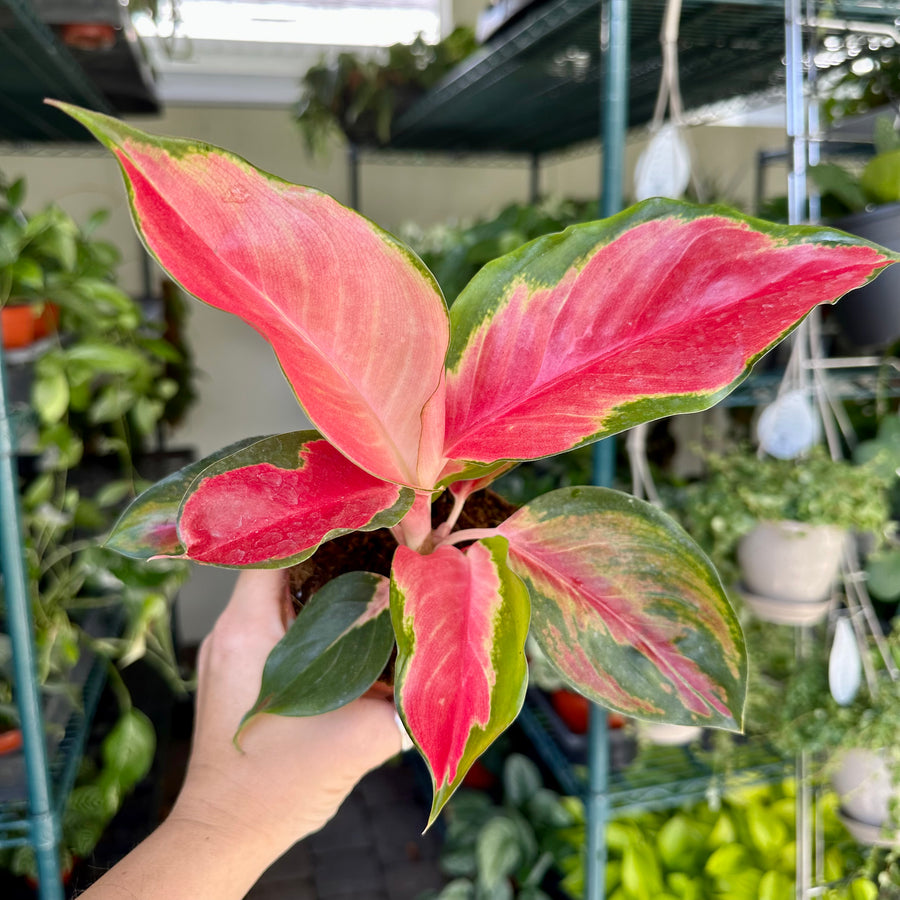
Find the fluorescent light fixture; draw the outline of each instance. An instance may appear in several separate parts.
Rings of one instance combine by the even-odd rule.
[[[182,0],[177,4],[178,20],[174,25],[176,36],[196,40],[285,43],[343,46],[388,46],[397,42],[409,43],[421,32],[427,41],[436,42],[440,35],[440,17],[439,0],[416,0],[401,2],[354,0],[348,3],[317,0],[310,2],[252,2],[248,0]],[[144,37],[165,36],[147,15],[135,15],[135,29]]]

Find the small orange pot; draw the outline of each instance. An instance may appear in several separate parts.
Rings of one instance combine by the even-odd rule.
[[[23,746],[23,741],[21,729],[15,728],[4,732],[0,732],[0,756],[17,751]]]
[[[2,326],[2,341],[4,349],[14,349],[26,347],[35,341],[35,316],[33,307],[29,305],[18,305],[16,306],[4,306],[0,312]]]

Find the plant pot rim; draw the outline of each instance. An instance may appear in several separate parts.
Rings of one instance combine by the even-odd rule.
[[[831,597],[821,600],[788,600],[763,596],[750,591],[740,583],[736,588],[740,597],[759,619],[774,624],[800,627],[816,624],[824,619],[832,603]]]

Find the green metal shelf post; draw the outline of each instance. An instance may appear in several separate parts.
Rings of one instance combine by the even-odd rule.
[[[608,217],[622,210],[625,142],[629,101],[629,0],[605,0],[601,9],[600,44],[602,71],[600,107],[603,115],[601,192],[600,217]],[[586,900],[601,900],[605,895],[605,874],[607,855],[605,832],[610,815],[609,794],[609,740],[606,709],[594,705],[591,710],[588,747],[589,777],[587,803],[587,829]],[[608,486],[613,483],[615,466],[615,440],[610,438],[597,444],[594,449],[593,462],[594,484]]]
[[[0,341],[0,568],[2,572],[7,622],[13,653],[15,692],[23,733],[29,809],[29,837],[36,856],[41,900],[63,900],[59,863],[59,829],[53,806],[40,696],[35,669],[34,636],[30,613],[15,460],[15,442],[7,395],[5,363]]]

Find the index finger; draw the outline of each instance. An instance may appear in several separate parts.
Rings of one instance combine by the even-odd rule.
[[[233,617],[247,623],[265,624],[269,626],[276,625],[283,631],[285,624],[283,613],[284,604],[288,603],[286,569],[250,569],[241,571],[228,604],[221,616]]]

